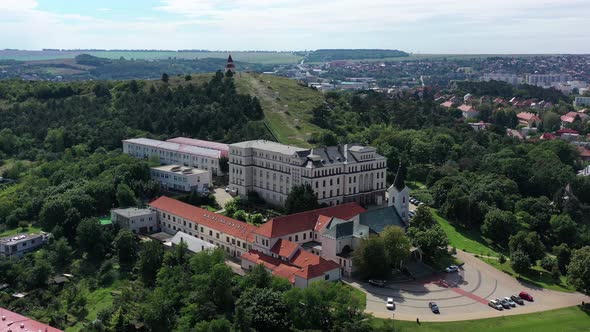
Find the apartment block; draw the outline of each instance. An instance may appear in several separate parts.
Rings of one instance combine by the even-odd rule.
[[[351,202],[363,204],[383,204],[385,197],[386,158],[376,153],[375,148],[354,144],[308,149],[285,145],[271,141],[258,140],[242,142],[230,145],[229,164],[229,178],[230,188],[244,198],[251,192],[255,192],[268,203],[283,206],[290,191],[295,186],[309,184],[317,195],[320,203],[335,205]]]

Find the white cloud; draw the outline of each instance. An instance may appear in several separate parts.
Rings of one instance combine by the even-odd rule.
[[[0,45],[13,48],[155,48],[268,49],[291,50],[339,47],[356,48],[395,48],[412,51],[435,52],[475,52],[480,53],[503,52],[590,52],[590,46],[584,42],[590,15],[590,0],[373,0],[369,1],[345,0],[163,0],[147,16],[145,10],[137,18],[108,18],[109,8],[98,8],[100,17],[60,14],[39,10],[37,0],[0,0]]]

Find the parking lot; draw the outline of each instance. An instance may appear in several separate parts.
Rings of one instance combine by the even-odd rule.
[[[470,254],[459,251],[458,258],[464,261],[465,265],[456,273],[445,273],[434,275],[427,280],[399,283],[392,283],[382,288],[363,283],[351,282],[353,286],[359,288],[367,293],[367,311],[380,318],[391,318],[395,313],[395,319],[405,320],[438,321],[448,321],[467,320],[535,312],[566,307],[590,301],[590,297],[577,293],[564,293],[532,287],[526,285],[481,261]],[[499,311],[488,306],[488,302],[493,299],[507,297],[525,290],[534,297],[535,302],[527,302],[522,306],[518,305],[514,308]],[[385,305],[387,297],[393,297],[397,307],[392,311],[387,309]],[[440,309],[440,315],[433,314],[428,306],[428,302],[436,302]]]

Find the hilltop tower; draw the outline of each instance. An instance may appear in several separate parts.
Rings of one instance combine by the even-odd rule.
[[[225,71],[226,73],[229,72],[235,73],[235,67],[231,54],[230,54],[227,60],[226,67],[225,66]]]

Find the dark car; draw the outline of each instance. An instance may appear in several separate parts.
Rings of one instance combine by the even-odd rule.
[[[508,301],[507,301],[504,299],[496,299],[496,301],[502,305],[504,309],[510,309],[511,307],[511,306]]]
[[[439,314],[440,313],[439,308],[435,302],[429,302],[429,306],[432,312],[436,314]]]
[[[532,296],[526,292],[521,292],[518,294],[521,299],[531,302],[535,301],[534,300]]]
[[[374,286],[380,287],[384,287],[385,286],[385,282],[384,280],[370,279],[369,278],[368,283]]]
[[[524,305],[524,303],[523,299],[518,296],[519,295],[513,294],[510,298],[515,302],[519,304],[520,305]]]

